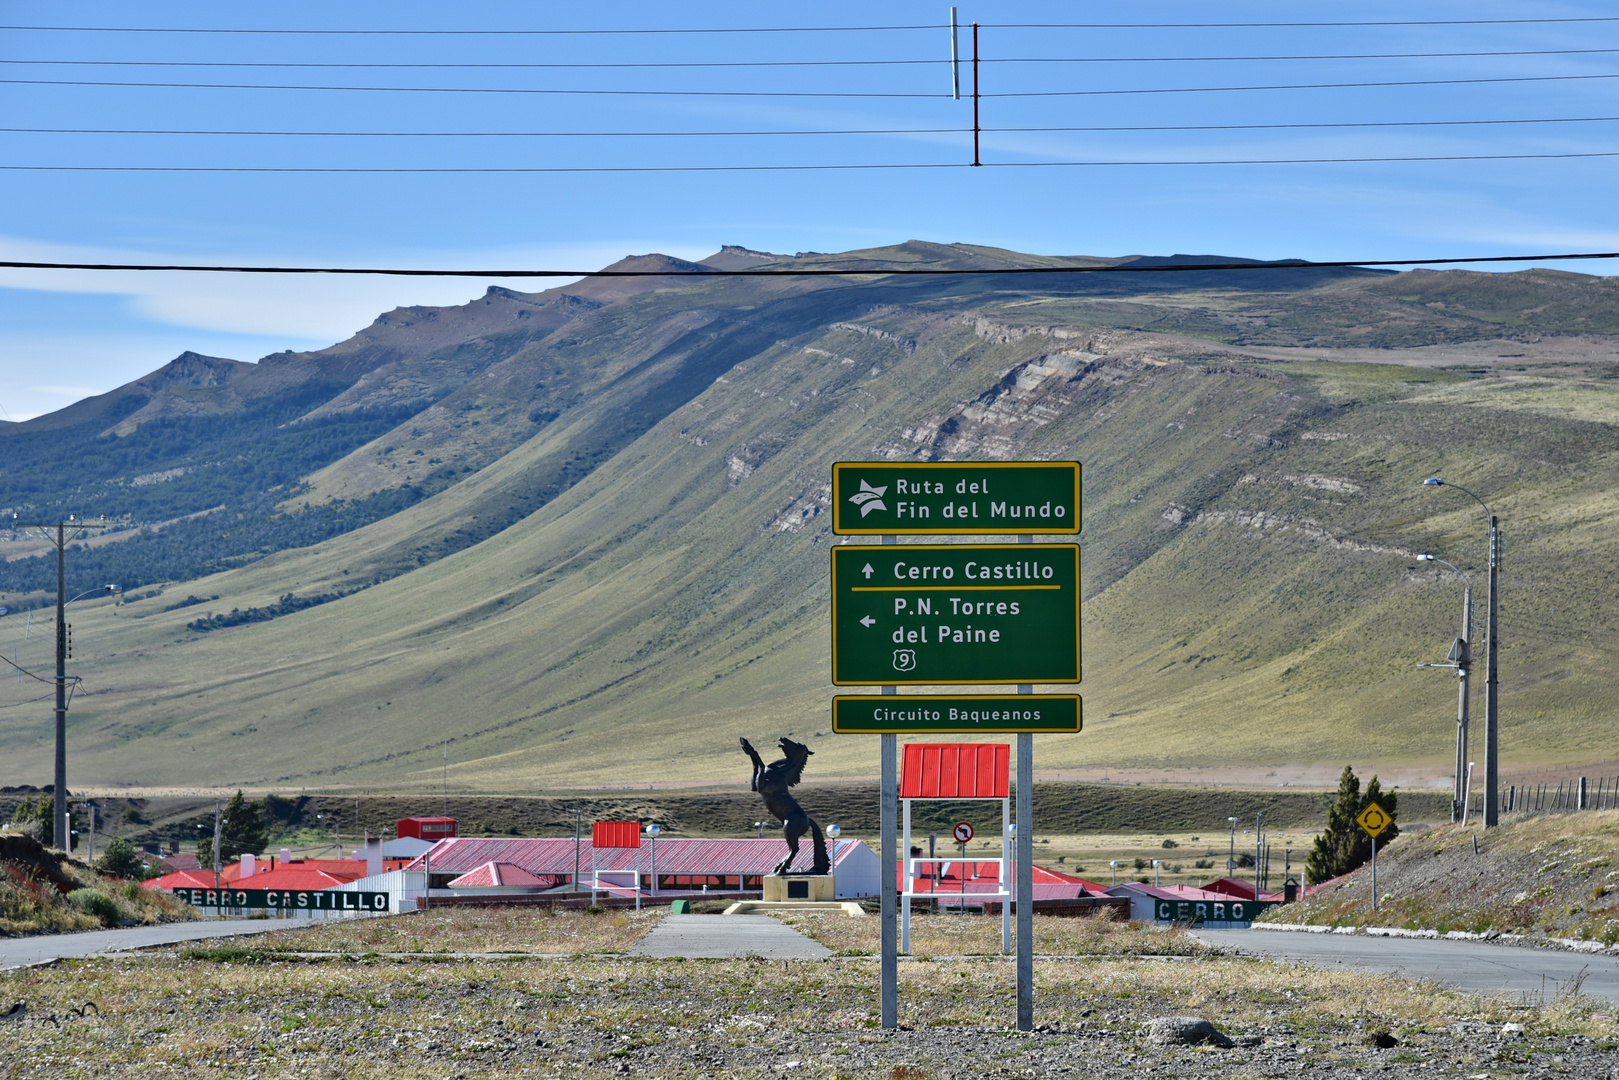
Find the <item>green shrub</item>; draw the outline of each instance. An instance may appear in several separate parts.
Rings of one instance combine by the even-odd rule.
[[[78,888],[69,893],[67,897],[68,902],[84,913],[98,918],[104,926],[116,926],[121,920],[121,912],[118,904],[114,899],[101,890],[92,888]]]
[[[131,842],[120,837],[111,840],[107,845],[103,854],[95,863],[96,868],[102,873],[123,878],[138,880],[145,876],[145,868],[139,852]]]

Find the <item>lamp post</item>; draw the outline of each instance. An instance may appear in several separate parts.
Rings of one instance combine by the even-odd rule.
[[[1111,884],[1116,887],[1117,881],[1117,871],[1120,863],[1116,860],[1114,860],[1109,863],[1112,874],[1112,879]]]
[[[1260,898],[1260,887],[1263,859],[1263,833],[1262,828],[1263,812],[1258,812],[1256,819],[1255,840],[1255,869],[1254,882],[1256,903]]]
[[[1426,486],[1449,486],[1473,498],[1484,510],[1487,522],[1488,568],[1488,610],[1486,634],[1486,688],[1485,692],[1486,724],[1484,815],[1484,828],[1494,828],[1498,823],[1498,737],[1499,733],[1498,694],[1499,685],[1498,666],[1498,578],[1501,542],[1498,520],[1487,504],[1473,492],[1439,478],[1429,478],[1421,482]]]
[[[1154,886],[1158,887],[1160,883],[1160,869],[1163,863],[1158,858],[1152,861],[1154,872]]]
[[[1228,877],[1234,879],[1235,873],[1235,836],[1236,826],[1239,820],[1235,815],[1227,818],[1231,826],[1230,843],[1230,850],[1228,856]]]
[[[648,825],[646,831],[650,839],[651,887],[651,895],[657,895],[656,852],[656,840],[662,831],[660,825],[654,823]]]
[[[836,824],[829,824],[825,830],[825,834],[831,842],[831,849],[828,854],[833,873],[836,874],[837,852],[837,843],[842,831],[840,826]]]
[[[1456,670],[1459,680],[1457,734],[1453,803],[1453,824],[1462,821],[1466,779],[1465,773],[1468,750],[1470,717],[1470,688],[1472,603],[1470,578],[1455,565],[1428,553],[1418,554],[1418,560],[1436,562],[1451,569],[1464,579],[1464,604],[1461,635],[1454,640],[1446,664],[1419,664],[1419,667],[1447,668]]]

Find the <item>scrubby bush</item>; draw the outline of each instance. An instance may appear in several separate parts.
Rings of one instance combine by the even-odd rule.
[[[130,841],[120,837],[112,839],[95,865],[101,873],[122,878],[139,880],[145,877],[146,869],[140,857],[140,853]]]
[[[121,921],[122,915],[119,905],[113,898],[101,890],[92,888],[78,888],[69,893],[67,899],[70,904],[79,910],[100,920],[103,926],[115,926]]]
[[[1165,838],[1162,843],[1162,847],[1165,849],[1174,849],[1179,847],[1178,843],[1172,839]]]

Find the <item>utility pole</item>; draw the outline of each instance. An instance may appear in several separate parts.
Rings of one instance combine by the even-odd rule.
[[[1486,730],[1484,811],[1484,828],[1493,828],[1498,824],[1499,806],[1498,775],[1498,695],[1499,683],[1498,660],[1498,578],[1501,542],[1498,519],[1482,498],[1467,489],[1434,476],[1421,482],[1425,486],[1450,486],[1472,498],[1485,510],[1488,527],[1488,603],[1486,669]]]
[[[1497,517],[1492,513],[1489,520],[1489,595],[1487,667],[1486,678],[1486,741],[1484,825],[1485,829],[1497,827],[1499,814],[1498,765],[1498,696],[1499,682],[1498,659],[1498,576],[1501,543]]]
[[[57,575],[55,663],[55,724],[53,840],[61,850],[70,850],[71,842],[66,779],[66,736],[65,732],[68,692],[65,665],[70,653],[70,634],[65,619],[65,607],[70,601],[65,598],[65,548],[67,531],[70,527],[76,535],[83,528],[105,528],[105,518],[94,524],[85,524],[76,514],[53,523],[22,522],[14,511],[11,528],[39,528],[56,549]],[[105,591],[121,591],[115,586],[107,586]]]
[[[1464,805],[1470,736],[1470,690],[1472,603],[1470,578],[1455,565],[1428,553],[1417,555],[1419,561],[1437,562],[1461,576],[1464,582],[1464,603],[1461,634],[1454,640],[1445,664],[1419,664],[1418,667],[1442,667],[1456,670],[1459,680],[1457,722],[1457,733],[1452,823],[1461,823],[1466,815]]]

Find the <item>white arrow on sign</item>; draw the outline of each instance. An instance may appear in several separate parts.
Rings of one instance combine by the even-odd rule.
[[[871,626],[875,624],[876,620],[869,615],[858,621],[863,625],[869,628]]]
[[[874,572],[873,567],[868,563],[863,569],[863,573],[868,581]]]

